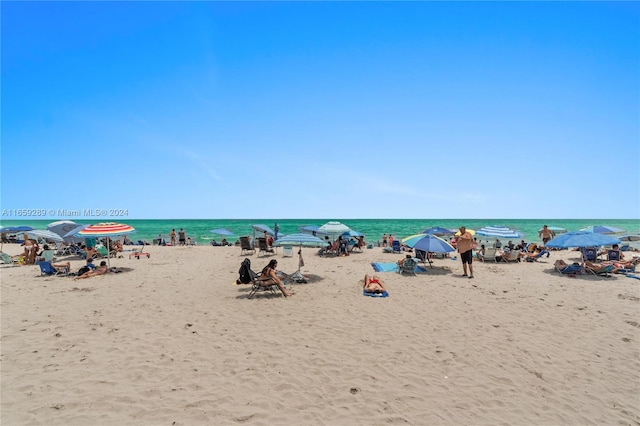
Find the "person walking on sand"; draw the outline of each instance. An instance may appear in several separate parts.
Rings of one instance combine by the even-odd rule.
[[[553,230],[549,229],[547,225],[544,225],[542,229],[541,229],[539,233],[539,237],[542,239],[543,245],[544,245],[553,238],[555,237],[555,233]]]
[[[474,277],[473,275],[472,262],[472,235],[468,232],[464,226],[459,227],[460,236],[456,237],[456,245],[457,249],[460,254],[463,266],[463,276],[468,276],[470,279]],[[467,263],[468,265],[469,272],[467,275]]]

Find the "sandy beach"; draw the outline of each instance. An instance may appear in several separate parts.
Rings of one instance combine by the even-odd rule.
[[[560,251],[536,263],[495,264],[475,262],[475,279],[462,278],[460,260],[436,259],[433,268],[416,276],[379,272],[389,291],[390,298],[364,297],[361,290],[363,275],[374,272],[370,262],[395,262],[401,255],[384,253],[378,247],[346,257],[325,258],[315,255],[315,249],[303,249],[308,284],[289,284],[296,294],[290,299],[262,294],[248,300],[249,285],[234,285],[242,259],[239,247],[150,247],[151,258],[129,259],[128,252],[110,263],[122,272],[83,280],[41,276],[38,266],[1,267],[1,419],[3,425],[216,425],[239,424],[264,425],[507,425],[640,425],[640,281],[616,274],[610,278],[589,276],[567,277],[553,271],[554,259],[577,260],[577,252]],[[292,274],[297,268],[297,257],[283,257],[281,248],[275,255],[281,271]],[[259,271],[272,257],[249,256],[254,270]],[[84,263],[78,257],[69,257],[74,272]],[[17,245],[5,245],[2,250],[10,254],[21,252]]]

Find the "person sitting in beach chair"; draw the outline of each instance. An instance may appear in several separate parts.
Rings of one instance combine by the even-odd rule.
[[[386,289],[383,283],[379,277],[374,275],[375,276],[370,276],[366,274],[364,279],[364,283],[363,288],[365,292],[372,293],[382,293],[386,291]]]
[[[563,259],[558,259],[554,264],[555,269],[562,274],[570,275],[574,276],[577,274],[584,273],[584,268],[579,263],[567,264]]]
[[[611,249],[607,251],[607,260],[610,261],[620,261],[624,258],[624,254],[620,251],[619,246],[618,244],[614,244]]]
[[[590,261],[585,261],[585,269],[589,272],[593,273],[595,275],[602,275],[609,276],[609,273],[616,273],[616,269],[614,265],[610,263],[594,263]]]
[[[263,269],[257,278],[254,282],[259,286],[264,287],[269,287],[275,285],[279,288],[284,297],[289,297],[296,293],[294,293],[286,290],[284,284],[276,274],[277,260],[273,258]],[[255,292],[252,287],[252,291],[249,296],[250,298]]]

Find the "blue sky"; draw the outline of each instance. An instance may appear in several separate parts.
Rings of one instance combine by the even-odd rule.
[[[46,210],[47,218],[57,218],[59,210],[124,209],[131,218],[639,218],[640,209],[640,4],[633,2],[370,2],[2,2],[1,182],[3,219],[15,218],[16,209]]]

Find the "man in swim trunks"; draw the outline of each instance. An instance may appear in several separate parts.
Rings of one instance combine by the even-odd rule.
[[[366,274],[364,280],[364,291],[372,293],[381,293],[386,291],[386,289],[378,276],[374,276],[372,277]]]
[[[459,228],[460,236],[457,236],[456,241],[456,245],[457,249],[460,254],[463,266],[463,276],[468,276],[470,279],[473,278],[472,259],[472,235],[468,232],[464,226]],[[467,274],[467,263],[469,270],[469,274]]]
[[[539,235],[542,239],[543,245],[544,245],[553,238],[555,237],[555,233],[552,230],[548,229],[548,225],[544,225],[542,229],[540,230]]]

